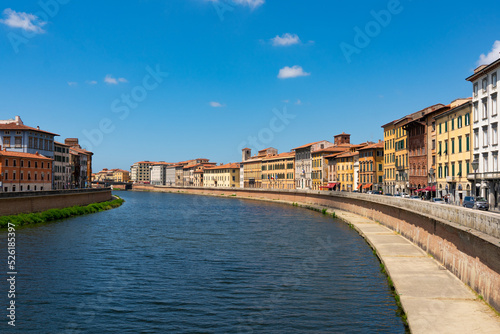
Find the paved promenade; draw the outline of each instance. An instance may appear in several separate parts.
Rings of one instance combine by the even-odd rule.
[[[428,333],[500,333],[500,317],[468,287],[431,257],[418,247],[397,233],[373,221],[355,214],[335,210],[337,217],[347,221],[353,225],[359,232],[376,250],[393,282],[407,316],[410,329],[413,334]],[[334,210],[328,210],[331,214]]]

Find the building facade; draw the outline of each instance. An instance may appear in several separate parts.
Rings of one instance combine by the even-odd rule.
[[[384,179],[383,192],[386,194],[394,194],[396,191],[396,180],[395,157],[395,128],[394,121],[393,121],[382,126],[384,130]]]
[[[212,167],[205,168],[204,175],[204,187],[223,188],[239,188],[240,182],[239,178],[240,176],[240,165],[237,163],[231,163],[229,164]]]
[[[334,144],[326,140],[322,140],[317,142],[311,143],[294,148],[293,150],[295,153],[295,188],[303,190],[308,189],[312,189],[313,185],[312,180],[312,153],[319,150],[334,146]]]
[[[473,181],[473,192],[487,199],[491,208],[497,209],[499,207],[500,181],[500,173],[498,164],[499,140],[498,121],[499,121],[497,100],[498,96],[498,75],[500,71],[500,58],[490,64],[479,66],[472,75],[465,79],[472,83],[473,88],[472,105],[472,123],[473,161],[478,162],[478,169],[470,173],[468,177],[470,181]]]
[[[359,181],[358,188],[360,192],[366,192],[372,190],[376,190],[378,191],[383,189],[383,182],[384,170],[383,166],[384,160],[384,142],[380,141],[377,143],[368,145],[359,149]]]
[[[472,110],[472,102],[469,100],[458,100],[451,103],[451,109],[434,117],[436,128],[436,141],[438,149],[436,160],[437,169],[436,174],[437,181],[436,194],[438,198],[450,194],[450,202],[457,204],[461,204],[464,197],[471,194],[472,183],[467,179],[467,175],[471,172],[472,146],[471,138],[472,134],[471,114]]]
[[[69,152],[70,146],[56,141],[54,141],[54,150],[53,173],[53,189],[58,190],[71,188],[71,173],[70,154]]]
[[[44,156],[40,154],[34,154],[18,152],[11,152],[4,149],[0,153],[0,184],[1,192],[14,192],[37,191],[52,190],[52,165],[53,159]]]
[[[245,188],[262,188],[263,176],[263,163],[262,165],[263,158],[276,156],[278,154],[278,150],[274,148],[270,147],[259,151],[257,155],[251,157],[251,149],[245,147],[242,151],[242,160],[241,164],[243,176],[243,184]]]
[[[295,159],[295,152],[286,152],[288,153],[283,153],[273,156],[262,158],[262,183],[261,187],[264,189],[295,189],[295,165],[294,167]]]

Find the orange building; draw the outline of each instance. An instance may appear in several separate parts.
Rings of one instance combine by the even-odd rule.
[[[365,192],[371,190],[382,190],[383,186],[383,178],[384,172],[383,168],[384,156],[384,142],[380,141],[378,143],[372,144],[359,149],[359,176],[358,185],[359,191]]]
[[[47,190],[52,190],[52,167],[53,159],[44,156],[37,153],[36,154],[13,152],[4,150],[0,152],[0,187],[2,192],[38,191]]]

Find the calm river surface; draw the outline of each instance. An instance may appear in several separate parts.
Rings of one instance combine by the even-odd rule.
[[[17,244],[16,329],[7,326],[6,309],[8,288],[4,279],[2,285],[2,320],[0,332],[45,333],[367,333],[378,332],[405,333],[402,321],[396,315],[396,306],[385,277],[380,273],[379,262],[363,239],[345,224],[316,212],[275,203],[175,194],[118,192],[127,201],[122,207],[105,212],[38,226],[20,229],[16,232]],[[3,273],[7,272],[6,233],[2,232]]]

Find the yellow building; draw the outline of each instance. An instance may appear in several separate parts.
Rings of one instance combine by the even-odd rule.
[[[114,169],[112,170],[113,174],[113,178],[114,182],[129,182],[130,180],[130,174],[128,171],[120,169]]]
[[[243,168],[243,176],[244,180],[243,185],[244,188],[262,188],[262,182],[263,178],[262,173],[262,159],[267,157],[276,156],[278,153],[277,149],[273,148],[269,148],[265,149],[259,151],[257,155],[251,156],[251,148],[244,148],[242,151],[242,160],[241,164]]]
[[[411,116],[406,116],[398,120],[393,121],[382,126],[384,130],[384,185],[383,189],[385,193],[393,194],[398,193],[409,193],[408,172],[408,138],[407,131],[403,128],[408,122],[412,120]]]
[[[354,164],[357,157],[359,157],[359,152],[348,151],[344,153],[340,154],[335,157],[337,170],[337,180],[340,184],[339,190],[344,191],[354,191]]]
[[[273,156],[262,158],[262,189],[295,189],[295,152],[286,152],[288,153],[283,153]]]
[[[223,188],[240,188],[240,164],[236,163],[231,163],[229,164],[212,167],[205,168],[203,178],[204,187]]]
[[[451,109],[435,117],[436,127],[436,132],[437,152],[436,157],[437,197],[442,197],[449,194],[451,202],[461,204],[464,197],[471,194],[471,185],[466,176],[472,171],[470,164],[472,160],[472,126],[471,122],[472,104],[471,100],[458,100],[451,103]]]
[[[312,161],[311,177],[312,179],[312,190],[322,190],[327,188],[328,184],[328,161],[326,157],[336,153],[346,152],[352,146],[349,144],[344,144],[339,146],[334,146],[319,150],[315,151],[311,153]]]
[[[359,192],[366,192],[370,190],[379,190],[383,189],[383,177],[384,173],[383,169],[384,157],[383,150],[384,152],[384,143],[380,141],[377,143],[368,145],[359,149],[359,188]]]
[[[384,130],[384,173],[383,188],[383,192],[386,193],[394,194],[395,192],[396,171],[395,170],[395,150],[394,146],[395,138],[395,130],[394,121],[393,121],[382,126]]]

